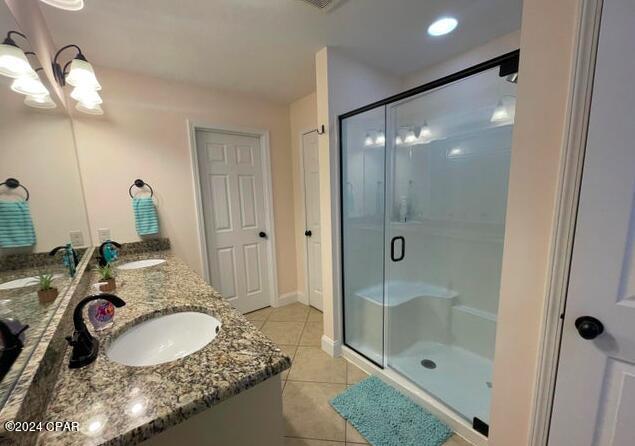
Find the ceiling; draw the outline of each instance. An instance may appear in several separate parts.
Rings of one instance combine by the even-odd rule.
[[[80,45],[89,61],[95,64],[178,81],[248,93],[281,102],[290,102],[315,90],[314,54],[324,46],[336,46],[353,58],[393,75],[402,76],[466,51],[501,35],[519,29],[522,0],[345,0],[327,13],[299,0],[86,0],[86,7],[78,12],[67,12],[41,4],[56,46],[74,43]],[[446,13],[459,19],[459,27],[449,36],[433,38],[426,34],[427,25]]]

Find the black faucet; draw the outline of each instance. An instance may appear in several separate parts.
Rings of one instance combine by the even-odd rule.
[[[66,337],[67,341],[73,348],[69,364],[69,368],[81,368],[91,363],[96,359],[99,348],[99,343],[97,339],[92,336],[88,330],[84,321],[82,312],[85,305],[91,301],[103,299],[108,301],[116,307],[122,307],[126,303],[120,298],[114,294],[103,293],[89,296],[80,301],[75,308],[73,315],[74,329],[74,335]]]
[[[118,248],[121,248],[121,244],[117,242],[111,240],[107,240],[100,245],[99,250],[98,262],[100,267],[106,266],[107,262],[108,263],[105,259],[104,254],[104,249],[106,245],[111,244]]]
[[[2,380],[9,371],[11,367],[23,349],[23,343],[19,336],[30,326],[28,325],[21,325],[19,322],[2,319],[0,319],[0,333],[3,343],[3,348],[0,353],[0,380]],[[16,333],[12,330],[17,328]],[[11,327],[13,324],[14,328]]]
[[[62,245],[64,246],[59,246],[51,250],[49,253],[50,256],[54,256],[57,252],[61,250],[66,249],[66,245]],[[77,252],[73,247],[72,251],[73,255],[73,259],[76,266],[79,262],[78,260],[78,256]]]

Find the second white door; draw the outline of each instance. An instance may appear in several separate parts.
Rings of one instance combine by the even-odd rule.
[[[317,132],[313,131],[302,136],[303,167],[305,206],[305,228],[307,271],[307,287],[309,305],[321,310],[323,309],[321,263],[321,233],[320,229],[319,176],[318,139]]]
[[[271,292],[270,285],[271,264],[269,257],[267,218],[263,169],[263,155],[259,137],[197,130],[196,135],[197,152],[199,165],[208,257],[212,285],[235,307],[244,313],[270,305]]]

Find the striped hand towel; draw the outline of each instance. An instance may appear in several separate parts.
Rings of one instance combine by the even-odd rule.
[[[156,209],[152,197],[133,197],[132,204],[134,213],[136,230],[139,235],[146,235],[157,234],[159,231],[158,219]]]
[[[0,201],[0,247],[5,248],[23,247],[35,245],[36,241],[35,232],[31,216],[29,205],[28,201]]]

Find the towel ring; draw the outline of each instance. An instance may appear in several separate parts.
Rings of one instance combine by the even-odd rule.
[[[21,187],[26,192],[26,196],[25,201],[29,201],[30,194],[27,188],[18,181],[17,179],[13,178],[8,178],[2,183],[0,183],[0,186],[5,186],[10,189],[15,189],[19,187]]]
[[[152,198],[153,196],[153,190],[151,186],[147,183],[140,179],[136,179],[130,187],[129,190],[129,194],[132,199],[133,197],[132,192],[131,192],[133,187],[142,188],[146,186],[150,189],[151,195]]]

